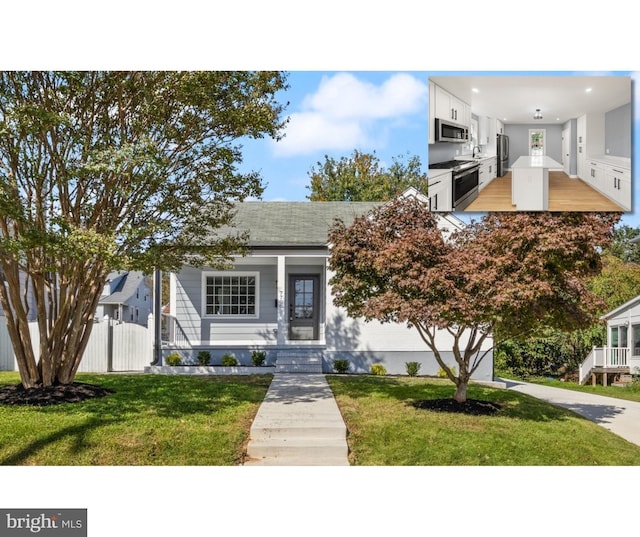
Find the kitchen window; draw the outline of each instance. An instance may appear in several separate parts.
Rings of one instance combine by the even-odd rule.
[[[258,318],[258,293],[259,277],[258,273],[236,272],[223,272],[221,273],[204,273],[203,278],[203,310],[205,316],[246,317]]]
[[[529,129],[529,134],[530,156],[546,156],[546,129]]]

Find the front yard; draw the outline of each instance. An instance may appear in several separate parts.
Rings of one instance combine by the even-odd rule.
[[[473,385],[469,387],[469,398],[492,401],[503,407],[495,416],[474,416],[417,409],[412,405],[412,401],[452,397],[454,386],[449,381],[427,378],[356,376],[331,375],[328,379],[347,426],[351,463],[357,465],[419,465],[423,466],[478,465],[522,466],[539,465],[551,466],[572,465],[636,465],[640,459],[640,447],[630,443],[599,426],[569,411],[516,392]]]
[[[111,395],[78,403],[54,405],[45,407],[25,407],[0,405],[0,465],[234,465],[241,464],[244,444],[254,417],[271,381],[271,375],[210,377],[127,374],[98,375],[79,374],[76,381],[93,384],[115,391]],[[1,372],[0,385],[16,384],[20,381],[17,373]]]

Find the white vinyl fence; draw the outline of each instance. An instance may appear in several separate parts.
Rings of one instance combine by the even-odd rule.
[[[94,324],[88,345],[78,371],[83,372],[99,372],[142,371],[153,360],[154,338],[154,326],[153,315],[149,315],[147,327],[131,323],[121,323],[112,319],[105,319]],[[0,316],[0,370],[16,371],[17,367],[4,316]],[[30,328],[33,346],[37,349],[39,342],[39,335],[37,323],[30,323]]]

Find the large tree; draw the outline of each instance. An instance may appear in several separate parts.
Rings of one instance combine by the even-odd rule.
[[[419,191],[426,193],[427,178],[426,173],[422,172],[419,156],[411,156],[405,164],[403,156],[394,157],[390,166],[386,168],[382,165],[375,153],[365,153],[355,150],[351,156],[335,159],[325,155],[325,162],[319,162],[308,172],[312,183],[307,187],[312,193],[307,197],[312,201],[386,201],[400,194],[409,187],[414,187]]]
[[[591,326],[569,332],[553,328],[546,329],[541,333],[525,339],[500,340],[497,350],[503,367],[519,375],[568,373],[576,371],[594,346],[602,346],[606,341],[606,323],[596,319]],[[601,299],[601,306],[597,312],[600,316],[637,296],[640,288],[640,264],[625,260],[623,245],[620,239],[619,229],[615,229],[612,243],[602,254],[602,271],[588,281],[587,288]],[[619,257],[611,252],[623,255]]]
[[[212,230],[230,222],[234,202],[262,193],[261,179],[257,173],[239,173],[242,137],[279,137],[285,121],[281,116],[283,108],[274,95],[287,87],[286,76],[278,72],[1,72],[0,83],[0,296],[24,388],[72,383],[89,338],[96,308],[108,271],[115,269],[176,269],[183,261],[215,263],[242,246],[242,238],[206,240]],[[34,294],[39,343],[34,350],[29,329],[29,293]]]
[[[348,227],[338,222],[330,233],[331,253],[329,264],[334,273],[331,280],[336,305],[345,307],[350,315],[383,322],[405,322],[414,327],[456,388],[454,400],[465,402],[468,382],[486,354],[491,336],[512,337],[527,334],[544,326],[572,329],[589,325],[596,313],[598,300],[586,287],[587,279],[600,272],[601,262],[598,248],[608,244],[618,214],[571,213],[492,213],[445,238],[437,223],[438,216],[430,212],[419,198],[405,198],[385,204],[371,214],[357,219]],[[442,358],[436,340],[437,330],[446,330],[453,338],[452,350],[459,371],[452,370]]]

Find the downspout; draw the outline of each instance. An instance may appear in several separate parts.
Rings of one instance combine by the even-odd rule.
[[[160,365],[162,362],[162,346],[161,337],[162,315],[162,272],[156,269],[154,275],[154,302],[153,306],[154,314],[154,355],[151,365]]]

